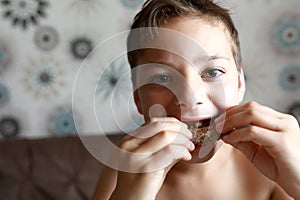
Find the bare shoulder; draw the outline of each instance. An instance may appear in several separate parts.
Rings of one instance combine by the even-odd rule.
[[[233,169],[228,171],[232,173],[226,173],[232,178],[227,180],[233,180],[238,183],[237,188],[240,187],[241,191],[247,191],[244,195],[243,199],[247,199],[244,197],[247,196],[251,199],[257,199],[280,200],[292,200],[293,198],[286,193],[278,184],[266,177],[255,168],[252,164],[240,151],[233,148],[229,145],[224,145],[226,151],[231,153],[227,157],[228,162],[234,164],[227,164],[228,168]],[[226,182],[233,185],[234,183],[230,182]]]
[[[293,198],[288,195],[278,184],[272,181],[263,175],[238,151],[234,152],[238,155],[235,157],[238,161],[239,165],[240,168],[242,166],[244,170],[246,179],[250,184],[249,186],[252,185],[251,189],[249,191],[253,190],[252,192],[257,194],[261,194],[260,197],[261,199],[276,200],[292,200]]]
[[[117,172],[116,170],[106,166],[104,166],[101,173],[96,186],[95,191],[93,195],[92,200],[108,200],[110,197],[116,185],[117,177]]]
[[[249,197],[251,199],[272,199],[276,191],[282,189],[278,185],[265,176],[256,169],[253,165],[240,151],[235,149],[230,146],[231,150],[231,155],[229,160],[234,163],[229,167],[232,169],[227,171],[231,171],[230,175],[233,181],[239,184],[235,186],[240,188],[240,191],[244,191],[242,194],[243,199],[249,199],[245,197]],[[281,191],[279,194],[283,197],[284,191]],[[279,198],[279,199],[284,200],[289,198]]]

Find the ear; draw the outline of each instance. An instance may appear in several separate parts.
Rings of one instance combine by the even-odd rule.
[[[242,67],[239,73],[238,71],[239,75],[239,79],[238,82],[239,80],[238,87],[238,93],[239,103],[241,103],[243,101],[246,89],[246,86],[244,73],[242,69]]]
[[[143,110],[141,104],[139,95],[138,90],[135,90],[133,94],[134,96],[134,101],[137,107],[138,112],[143,115]]]

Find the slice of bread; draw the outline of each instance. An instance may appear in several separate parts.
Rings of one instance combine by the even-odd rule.
[[[213,130],[208,126],[204,126],[206,127],[193,128],[189,128],[189,129],[193,134],[192,142],[195,144],[201,144],[203,143],[205,139],[212,141],[213,140],[218,140],[220,135],[219,133],[214,130]]]

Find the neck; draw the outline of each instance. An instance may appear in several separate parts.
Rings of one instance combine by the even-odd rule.
[[[173,175],[170,176],[176,176],[176,174],[180,175],[181,174],[185,175],[190,174],[197,174],[197,177],[204,175],[211,172],[212,171],[220,169],[224,163],[228,158],[228,157],[232,151],[232,147],[226,144],[222,141],[219,141],[220,143],[216,145],[216,147],[212,150],[212,154],[213,154],[210,159],[200,163],[192,163],[181,161],[183,162],[179,162],[173,166],[169,173]]]

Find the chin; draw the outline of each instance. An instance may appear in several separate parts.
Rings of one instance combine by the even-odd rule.
[[[201,144],[199,144],[195,145],[195,148],[193,152],[191,152],[192,156],[192,159],[189,161],[185,161],[186,163],[193,164],[200,163],[204,163],[212,159],[222,145],[224,143],[220,140],[216,142],[211,147],[207,147],[209,148],[209,150],[203,149],[206,147]],[[202,156],[200,158],[199,156],[199,152],[201,151]]]

